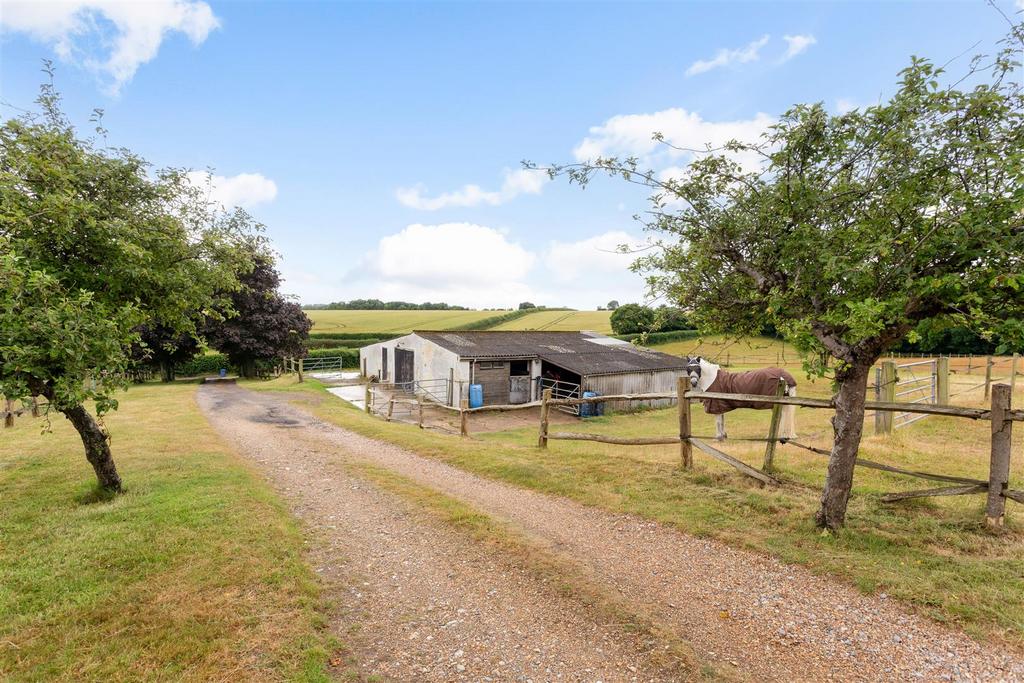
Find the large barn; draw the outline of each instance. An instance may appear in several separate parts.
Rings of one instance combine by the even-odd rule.
[[[550,388],[556,397],[577,397],[590,390],[600,395],[674,391],[677,377],[685,371],[685,359],[638,347],[621,340],[591,332],[501,331],[416,331],[405,336],[363,347],[360,351],[361,368],[365,376],[398,386],[416,394],[429,394],[436,400],[456,406],[464,399],[470,399],[470,385],[481,385],[483,405],[519,404],[539,400],[543,389]]]

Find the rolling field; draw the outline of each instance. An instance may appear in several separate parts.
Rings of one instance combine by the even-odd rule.
[[[523,317],[497,326],[493,330],[531,330],[564,331],[589,330],[607,334],[612,332],[610,322],[611,311],[549,311],[545,310],[532,313]]]
[[[379,332],[406,333],[416,329],[434,330],[451,328],[502,314],[502,311],[390,310],[308,310],[304,311],[314,323],[312,333],[333,332]]]

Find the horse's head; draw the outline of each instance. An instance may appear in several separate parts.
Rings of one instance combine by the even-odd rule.
[[[696,389],[700,379],[702,370],[701,363],[701,359],[698,355],[697,357],[687,357],[687,363],[686,370],[691,388]]]

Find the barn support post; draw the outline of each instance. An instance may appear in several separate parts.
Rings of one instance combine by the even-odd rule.
[[[768,473],[774,470],[773,460],[778,438],[778,434],[783,408],[782,404],[773,404],[771,411],[771,417],[764,457],[764,461],[762,471]],[[776,397],[780,397],[784,396],[786,389],[786,381],[780,377],[775,395]]]
[[[877,393],[879,401],[891,403],[895,401],[897,375],[895,361],[889,360],[882,363],[878,389]],[[875,434],[890,434],[893,430],[893,412],[877,410],[875,414]]]
[[[365,407],[365,412],[369,414],[372,413],[372,401],[373,401],[371,384],[368,381],[365,387],[365,392],[364,399]]]
[[[1003,527],[1005,517],[1005,494],[1008,489],[1012,430],[1012,421],[1007,418],[1006,413],[1010,410],[1012,399],[1009,384],[997,384],[992,387],[991,406],[991,445],[990,468],[986,514],[986,524],[990,527]]]
[[[364,379],[367,378],[367,360],[368,359],[364,358],[361,361],[361,370],[362,370],[361,374]]]
[[[542,396],[541,411],[540,430],[538,440],[538,448],[547,449],[548,435],[550,402],[553,391],[549,388],[544,390]]]
[[[685,470],[693,469],[692,446],[690,439],[692,435],[691,420],[691,400],[685,397],[688,382],[686,376],[680,375],[677,379],[677,405],[679,413],[679,430],[681,467]]]
[[[467,421],[468,415],[469,403],[468,399],[460,399],[460,436],[464,437],[468,436],[468,425]]]
[[[984,395],[984,399],[988,400],[991,394],[992,374],[993,361],[991,356],[986,356],[985,369]]]
[[[941,356],[936,359],[935,369],[936,377],[936,403],[940,405],[949,405],[949,381],[950,377],[949,370],[949,356]]]

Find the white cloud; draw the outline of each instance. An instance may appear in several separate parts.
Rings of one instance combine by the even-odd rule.
[[[640,156],[648,166],[678,175],[684,171],[678,164],[692,159],[693,153],[684,150],[703,150],[707,144],[716,149],[732,139],[753,143],[775,121],[768,114],[758,113],[753,118],[730,121],[708,121],[696,113],[678,107],[648,114],[616,115],[598,126],[590,127],[588,136],[575,147],[574,155],[579,162],[607,156]],[[758,160],[755,155],[747,154],[736,158],[748,168],[754,168]],[[655,132],[662,133],[666,142],[678,149],[673,149],[651,138]]]
[[[544,186],[550,179],[546,172],[528,169],[505,170],[504,180],[499,191],[487,191],[475,184],[468,184],[456,191],[444,193],[434,198],[423,196],[427,188],[421,184],[396,190],[396,198],[404,205],[412,208],[431,211],[449,207],[470,207],[484,204],[494,206],[502,204],[522,194],[539,194]]]
[[[204,171],[192,171],[187,174],[191,184],[209,189],[209,200],[230,209],[236,206],[247,208],[254,205],[271,201],[277,197],[277,187],[275,182],[259,173],[243,173],[233,176],[212,175]]]
[[[705,73],[714,69],[738,63],[746,63],[760,59],[759,51],[769,42],[770,35],[766,34],[760,38],[740,48],[730,49],[723,48],[718,50],[713,58],[709,60],[699,60],[690,65],[685,73],[687,77]]]
[[[1016,0],[1015,4],[1018,10],[1024,11],[1024,0]]]
[[[626,245],[633,249],[638,246],[639,240],[624,231],[611,231],[600,235],[569,243],[554,241],[550,243],[543,256],[544,265],[550,272],[552,278],[556,283],[590,282],[605,282],[606,278],[630,274],[629,267],[636,258],[635,254],[622,253],[617,250],[622,245]]]
[[[787,48],[779,63],[785,62],[802,53],[817,42],[816,38],[811,34],[803,35],[784,35],[783,37],[787,44]]]
[[[4,1],[0,30],[26,33],[34,39],[50,46],[62,60],[79,64],[110,79],[109,91],[116,95],[122,86],[131,80],[139,67],[155,58],[166,35],[173,32],[183,33],[195,45],[201,44],[220,24],[208,3],[197,0],[149,0],[145,2],[135,2],[108,0],[71,0],[59,2],[36,0],[31,2]]]
[[[847,113],[857,108],[858,106],[856,102],[850,99],[844,98],[839,98],[836,102],[835,107],[836,111],[841,114]],[[1024,0],[1020,1],[1024,2]]]

